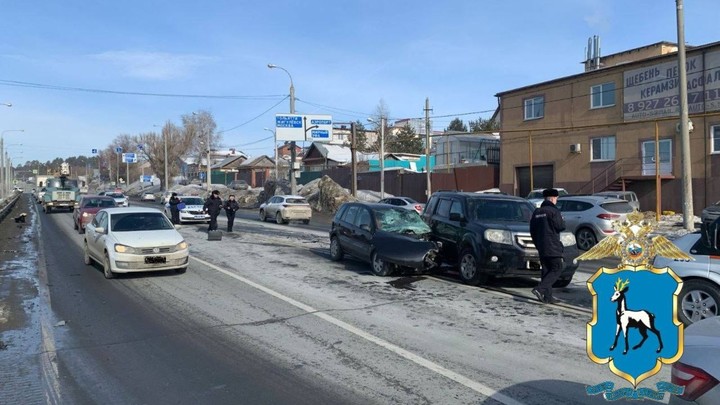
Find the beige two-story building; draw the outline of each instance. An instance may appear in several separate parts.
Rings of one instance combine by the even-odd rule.
[[[662,42],[588,61],[583,73],[498,93],[501,129],[500,189],[511,194],[526,196],[532,188],[563,187],[571,193],[591,193],[611,189],[625,189],[637,192],[643,210],[655,210],[656,182],[660,182],[662,210],[682,211],[681,141],[679,130],[679,91],[677,47],[673,43]],[[688,105],[693,129],[690,136],[693,199],[695,212],[720,199],[720,143],[720,42],[687,48]]]

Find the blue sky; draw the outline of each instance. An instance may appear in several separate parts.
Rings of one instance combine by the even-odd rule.
[[[4,137],[14,163],[90,154],[91,148],[105,148],[117,135],[150,132],[167,121],[179,122],[180,115],[204,109],[213,113],[226,146],[239,148],[251,155],[272,154],[272,134],[262,129],[274,126],[274,114],[288,112],[289,79],[283,71],[266,68],[270,62],[289,70],[295,84],[298,113],[332,115],[335,121],[363,120],[373,114],[381,98],[388,106],[391,119],[423,116],[425,98],[430,97],[434,129],[443,130],[455,115],[465,120],[490,117],[497,104],[495,93],[580,72],[588,37],[599,34],[604,55],[661,41],[677,41],[675,0],[423,1],[315,1],[151,1],[94,2],[69,0],[60,2],[0,1],[3,39],[0,43],[0,102],[13,103],[13,108],[0,107],[0,130],[24,129],[25,133],[7,132]],[[718,0],[685,0],[686,43],[696,45],[717,41]],[[243,98],[158,97],[78,91],[64,91],[7,85],[7,80],[73,88],[142,93],[231,96]]]

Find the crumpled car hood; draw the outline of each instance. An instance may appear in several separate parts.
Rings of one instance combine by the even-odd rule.
[[[437,244],[429,240],[429,234],[421,235],[406,235],[381,231],[377,231],[374,236],[373,240],[376,251],[379,257],[383,260],[387,262],[403,266],[426,270],[438,265],[435,259],[439,251]]]

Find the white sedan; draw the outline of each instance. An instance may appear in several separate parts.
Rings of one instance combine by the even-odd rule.
[[[116,273],[173,270],[183,274],[188,266],[189,254],[188,245],[182,236],[162,212],[153,208],[107,208],[99,211],[90,224],[86,225],[84,240],[84,263],[90,265],[94,260],[103,266],[105,278],[113,278]]]
[[[262,204],[259,209],[259,219],[264,222],[268,217],[275,219],[276,223],[281,224],[286,224],[291,220],[301,220],[304,224],[308,224],[312,215],[312,210],[306,199],[302,196],[286,195],[277,195],[270,198],[267,202]]]
[[[118,207],[129,207],[129,198],[122,193],[118,192],[106,192],[105,195],[113,198],[115,201]]]
[[[154,194],[149,192],[147,193],[142,194],[141,199],[141,201],[154,202],[156,201],[156,198]]]
[[[184,208],[180,209],[179,216],[180,222],[210,222],[210,214],[203,212],[204,201],[203,198],[196,196],[179,196],[180,201],[184,204]],[[165,212],[169,219],[171,216],[170,203],[165,203]]]

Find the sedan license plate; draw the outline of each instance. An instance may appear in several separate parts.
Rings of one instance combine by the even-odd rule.
[[[148,264],[161,264],[166,263],[166,257],[164,256],[148,256],[144,258],[145,263]]]
[[[205,216],[203,215],[197,215],[196,214],[195,219],[205,219]]]

